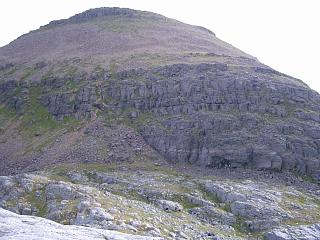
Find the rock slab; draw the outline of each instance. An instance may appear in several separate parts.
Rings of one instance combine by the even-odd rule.
[[[150,237],[138,236],[120,233],[118,232],[98,229],[78,226],[66,225],[62,225],[49,220],[37,217],[31,216],[24,216],[16,214],[0,208],[0,240],[25,240],[29,239],[38,240],[53,240],[57,239],[62,240],[88,240],[92,239],[97,240],[106,240],[104,239],[113,240],[125,240],[129,239],[134,240],[144,240],[161,239]]]
[[[296,226],[298,227],[283,228],[277,229],[270,232],[266,233],[265,238],[268,240],[292,240],[296,239],[303,240],[316,240],[320,239],[320,224],[313,224],[315,225]]]

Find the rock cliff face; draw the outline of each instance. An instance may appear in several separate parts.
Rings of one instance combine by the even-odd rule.
[[[53,130],[44,123],[49,119],[55,127],[70,118],[82,122],[98,118],[129,125],[141,134],[146,143],[171,162],[187,163],[216,168],[234,168],[269,169],[278,171],[287,170],[310,175],[315,179],[320,180],[320,95],[298,80],[269,68],[250,56],[216,38],[214,34],[203,28],[187,25],[155,14],[125,9],[93,9],[65,20],[55,21],[35,31],[23,36],[10,44],[0,49],[1,62],[0,71],[0,103],[4,112],[10,111],[19,116],[18,124],[27,130],[29,125],[35,136],[42,135],[41,131]],[[65,37],[58,39],[44,52],[45,39],[65,34]],[[11,159],[24,159],[15,152],[1,156],[2,162],[7,162]],[[40,132],[35,131],[38,119],[43,126]],[[38,43],[28,47],[36,38]],[[5,124],[4,133],[9,128]],[[117,40],[121,43],[116,49]]]
[[[132,83],[131,79],[142,73],[133,73],[119,77],[119,82],[108,85],[106,98],[110,96],[113,104],[108,104],[112,110],[128,110],[134,122],[141,115],[148,113],[152,115],[149,121],[139,124],[139,130],[147,142],[165,156],[173,161],[185,161],[211,167],[247,167],[259,169],[271,169],[280,170],[285,169],[296,170],[303,174],[308,171],[317,175],[319,167],[318,155],[319,151],[319,95],[307,87],[291,78],[267,68],[252,67],[243,71],[239,68],[233,69],[224,64],[205,64],[193,65],[179,64],[154,69],[144,74],[148,78],[142,83]]]

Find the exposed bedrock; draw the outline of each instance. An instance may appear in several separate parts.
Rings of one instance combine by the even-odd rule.
[[[149,69],[133,69],[112,74],[105,71],[99,75],[87,74],[71,78],[55,77],[41,81],[40,85],[43,91],[37,98],[56,119],[60,120],[67,116],[73,116],[77,118],[93,117],[98,110],[108,114],[124,114],[137,128],[147,143],[167,158],[173,161],[185,162],[212,167],[244,167],[257,169],[294,170],[301,174],[311,174],[316,180],[320,178],[320,163],[318,158],[320,149],[320,95],[298,80],[290,77],[257,63],[244,67],[219,63],[207,64],[177,64]],[[0,100],[9,104],[16,98],[14,106],[17,110],[29,102],[23,93],[34,86],[24,86],[14,81],[7,81],[0,85]],[[21,89],[19,95],[13,94],[17,88]],[[70,88],[75,84],[77,88]]]
[[[113,109],[128,109],[131,117],[139,123],[141,133],[147,142],[165,156],[174,161],[185,161],[206,166],[219,167],[247,167],[259,169],[273,169],[277,170],[288,169],[295,170],[302,174],[308,172],[317,177],[319,166],[318,158],[320,133],[319,128],[319,95],[296,80],[271,70],[254,67],[250,69],[235,71],[223,64],[201,64],[193,66],[182,64],[153,69],[149,72],[136,71],[126,72],[119,75],[120,81],[107,87],[106,96],[112,96],[112,104],[108,105]],[[153,113],[148,121],[138,121],[147,113]],[[131,80],[135,78],[142,79],[145,75],[147,80],[138,83]]]

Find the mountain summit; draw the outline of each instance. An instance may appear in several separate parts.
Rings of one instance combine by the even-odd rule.
[[[100,8],[89,10],[64,20],[54,21],[21,37],[0,49],[0,174],[9,176],[0,176],[0,224],[1,228],[0,239],[43,239],[68,239],[77,237],[103,239],[221,239],[229,240],[262,239],[272,240],[307,239],[319,239],[320,191],[316,182],[320,180],[320,95],[300,80],[279,72],[261,63],[255,58],[218,39],[213,32],[205,28],[186,24],[154,13],[118,8]],[[32,216],[19,216],[3,209],[20,214],[49,218],[44,221]],[[59,224],[84,226],[63,226]],[[123,231],[118,233],[106,230]]]
[[[0,51],[0,57],[5,56],[12,59],[18,60],[35,61],[77,57],[93,59],[97,61],[109,61],[113,58],[126,57],[139,54],[163,53],[167,54],[197,52],[209,52],[234,56],[248,56],[230,45],[220,40],[210,31],[204,28],[185,24],[153,13],[119,8],[101,8],[97,9],[92,9],[76,15],[68,19],[64,20],[53,21],[37,30],[22,36],[15,41],[4,47]]]

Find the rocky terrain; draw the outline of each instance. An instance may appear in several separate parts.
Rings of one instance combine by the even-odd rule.
[[[93,239],[212,239],[319,239],[320,203],[318,182],[320,178],[320,95],[300,80],[279,72],[261,63],[255,58],[218,39],[213,32],[202,27],[189,25],[152,13],[120,8],[92,9],[69,18],[52,22],[20,37],[8,45],[0,48],[0,176],[0,227],[0,239],[18,239],[28,224],[34,226],[28,234],[35,234],[42,225],[53,234],[47,238],[72,239],[76,231],[83,236],[91,235]],[[32,217],[14,215],[6,210],[20,214],[38,216]],[[13,222],[18,222],[20,227],[13,231]],[[62,233],[60,224],[68,225]],[[2,232],[2,225],[8,230]]]
[[[267,173],[256,175],[249,173],[251,177],[244,178],[239,172],[211,172],[199,174],[200,168],[189,171],[185,169],[183,174],[179,168],[146,161],[137,161],[132,163],[98,164],[80,164],[60,165],[49,170],[27,174],[0,177],[0,207],[19,214],[38,216],[66,225],[88,226],[92,229],[102,229],[143,236],[156,237],[163,239],[263,239],[319,239],[320,202],[318,185],[304,182],[290,175]],[[60,227],[51,224],[54,234],[58,234],[55,229]],[[93,231],[92,236],[103,232],[95,230],[87,230]],[[66,226],[67,234],[75,229]],[[16,230],[18,234],[24,226]],[[4,212],[16,218],[20,217]],[[292,237],[300,235],[305,238]]]

